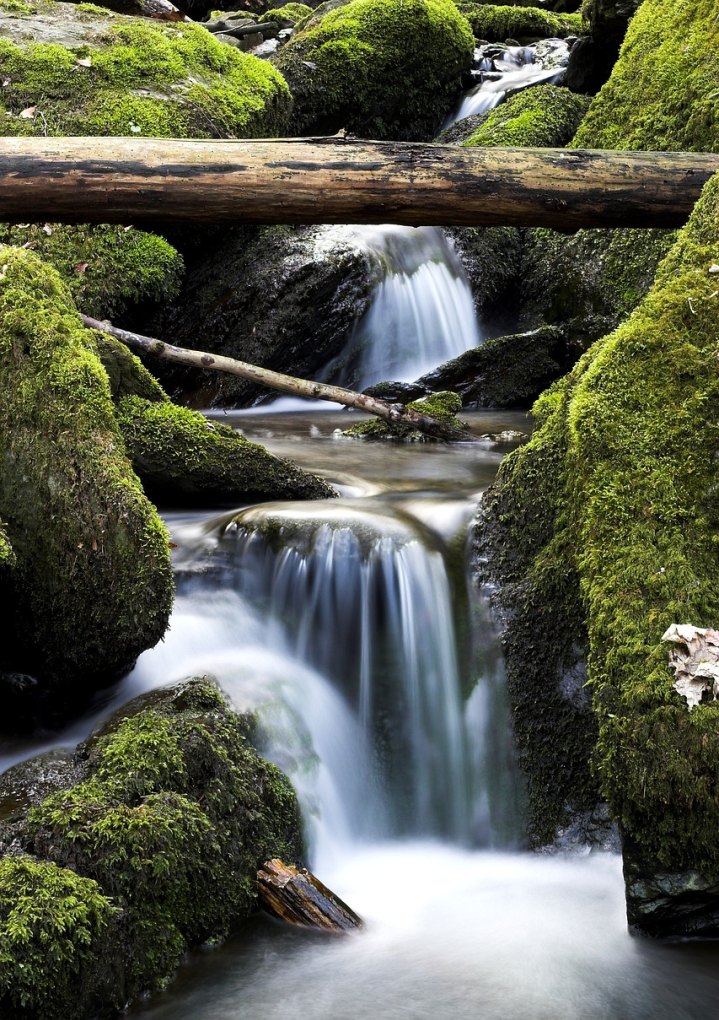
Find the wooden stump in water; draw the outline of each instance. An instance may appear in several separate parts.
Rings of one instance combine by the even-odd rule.
[[[257,873],[260,902],[269,913],[295,926],[336,933],[344,933],[362,927],[363,923],[358,915],[308,871],[284,864],[279,858],[263,862]]]

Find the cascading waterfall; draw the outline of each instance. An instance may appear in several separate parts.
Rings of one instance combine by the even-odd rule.
[[[411,381],[448,360],[479,344],[482,339],[470,287],[459,259],[442,231],[433,227],[385,226],[353,228],[353,240],[365,250],[379,277],[369,310],[357,324],[343,351],[329,363],[323,373],[323,379],[361,389],[384,380]]]

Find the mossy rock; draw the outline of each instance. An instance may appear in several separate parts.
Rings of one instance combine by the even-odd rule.
[[[226,47],[200,26],[188,23],[176,24],[126,17],[95,6],[40,1],[27,10],[16,10],[0,20],[0,70],[4,83],[0,100],[0,133],[7,135],[139,135],[170,137],[255,137],[284,132],[292,103],[284,80],[268,63]],[[167,302],[178,292],[183,272],[183,259],[165,239],[146,232],[114,226],[38,225],[0,228],[0,242],[30,246],[60,271],[85,313],[112,318],[143,301]]]
[[[166,531],[130,466],[115,417],[106,374],[98,358],[91,333],[85,329],[58,274],[28,250],[0,248],[0,380],[0,447],[3,469],[0,475],[0,513],[17,562],[12,573],[14,592],[0,658],[5,669],[21,667],[49,683],[76,690],[110,680],[127,669],[141,651],[155,644],[165,631],[172,603],[173,585]]]
[[[521,43],[547,38],[565,38],[582,34],[583,28],[582,14],[556,14],[550,11],[528,6],[508,6],[479,3],[458,3],[458,8],[468,19],[475,37],[490,42],[503,42],[509,39],[515,40]]]
[[[343,432],[346,437],[377,441],[434,442],[437,440],[407,425],[389,423],[376,417],[356,424]],[[442,424],[460,430],[466,428],[456,416],[462,405],[462,400],[456,393],[448,391],[440,391],[411,402],[406,406],[411,410],[432,417]]]
[[[719,314],[712,268],[719,256],[719,176],[709,182],[689,222],[659,270],[653,289],[629,320],[590,349],[569,376],[539,401],[539,427],[529,445],[509,458],[485,507],[484,541],[496,571],[536,596],[538,571],[563,588],[572,577],[572,604],[589,626],[589,678],[600,731],[594,763],[603,790],[628,839],[630,868],[640,861],[646,878],[656,872],[701,874],[710,885],[719,873],[719,853],[715,837],[719,816],[714,780],[719,751],[716,701],[690,711],[674,689],[662,633],[673,621],[713,627],[719,613],[715,461],[719,453],[719,385],[716,372]],[[698,885],[692,931],[701,930],[703,908],[711,931],[717,900],[703,901]],[[635,895],[630,920],[649,931],[654,924]],[[687,934],[679,910],[663,922],[662,934]],[[541,626],[541,603],[524,616],[535,629]]]
[[[260,861],[276,856],[297,861],[302,848],[296,799],[288,782],[274,766],[260,759],[247,742],[248,720],[233,713],[212,681],[197,679],[143,697],[122,710],[77,755],[84,773],[81,783],[56,791],[28,811],[21,825],[14,828],[15,842],[39,859],[33,883],[27,888],[25,913],[34,917],[58,888],[57,874],[77,900],[58,899],[54,911],[72,922],[75,909],[83,919],[92,904],[98,917],[93,926],[68,923],[64,932],[48,913],[49,935],[38,922],[25,939],[24,952],[34,961],[44,944],[63,950],[54,954],[55,998],[46,1002],[46,976],[34,973],[17,985],[10,979],[25,960],[22,954],[10,964],[7,981],[0,980],[0,1006],[18,1007],[19,995],[28,988],[26,1020],[94,1017],[90,1000],[100,1000],[103,1016],[167,982],[187,948],[224,936],[257,909],[256,870]],[[113,917],[113,951],[108,953],[103,931]],[[80,990],[73,984],[82,966],[92,975]],[[2,875],[8,859],[0,863],[0,931],[3,919]]]
[[[594,100],[574,142],[574,146],[613,149],[719,151],[719,113],[716,102],[716,82],[719,77],[719,31],[714,0],[696,0],[691,5],[673,0],[644,0],[630,23],[618,60],[608,81]]]
[[[326,13],[316,24],[314,16],[278,53],[274,63],[288,80],[295,104],[290,128],[296,133],[333,133],[342,128],[364,137],[415,140],[431,138],[456,99],[463,73],[470,68],[474,43],[468,23],[450,0],[357,0]]]
[[[516,146],[521,147],[563,147],[573,138],[589,106],[589,97],[579,96],[566,89],[552,85],[539,85],[511,96],[489,114],[463,144],[468,147]]]
[[[0,224],[0,243],[20,247],[27,246],[56,268],[69,288],[77,305],[88,315],[113,319],[121,315],[129,307],[148,301],[167,302],[176,296],[180,289],[184,268],[183,259],[165,239],[154,234],[121,226],[103,225],[26,224],[18,226]]]
[[[534,331],[489,339],[417,380],[417,385],[429,391],[450,389],[460,395],[462,407],[516,409],[529,407],[544,389],[566,372],[577,358],[566,332],[558,327],[544,326]]]
[[[260,23],[267,21],[277,22],[282,26],[292,26],[312,15],[312,8],[306,4],[297,2],[293,2],[277,7],[272,7],[258,19]]]
[[[165,504],[207,504],[211,502],[233,505],[271,500],[332,498],[337,494],[331,486],[287,461],[270,455],[263,447],[250,442],[230,427],[208,420],[197,412],[175,405],[168,400],[163,402],[151,401],[138,396],[126,396],[118,403],[118,420],[128,453],[148,495]]]

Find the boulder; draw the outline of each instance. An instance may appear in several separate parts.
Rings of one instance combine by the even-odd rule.
[[[561,148],[571,141],[580,125],[590,103],[589,97],[576,95],[565,88],[546,84],[532,87],[513,95],[489,113],[462,143],[466,147],[480,146],[485,147],[502,146]]]
[[[105,373],[95,350],[91,333],[85,329],[58,274],[28,250],[0,248],[0,450],[0,513],[14,556],[4,642],[0,654],[0,669],[35,674],[45,685],[76,693],[109,682],[128,669],[141,651],[155,644],[164,632],[172,605],[173,585],[167,534],[153,506],[148,502],[126,456]]]
[[[183,955],[191,947],[223,937],[257,909],[257,866],[275,855],[296,861],[302,850],[297,803],[288,781],[274,766],[259,758],[247,741],[253,722],[232,712],[213,682],[195,679],[145,696],[128,705],[75,753],[77,774],[60,776],[55,791],[33,798],[33,806],[19,805],[11,820],[0,827],[0,900],[0,931],[4,936],[0,950],[0,1010],[3,1016],[28,1020],[82,1020],[114,1014],[145,992],[164,987]],[[47,767],[44,761],[25,767],[43,776]],[[9,826],[12,832],[12,853],[5,840]],[[24,918],[34,918],[30,929],[21,927]]]
[[[461,2],[456,5],[467,18],[472,28],[475,38],[491,42],[502,42],[509,39],[515,40],[521,44],[547,38],[564,38],[581,34],[583,30],[582,16],[578,14],[558,14],[536,7]]]
[[[310,18],[279,51],[273,61],[288,81],[295,105],[290,126],[294,134],[332,134],[343,128],[362,137],[419,140],[431,138],[450,109],[460,88],[462,74],[470,68],[474,43],[468,23],[450,0],[355,0],[325,13],[320,19]]]

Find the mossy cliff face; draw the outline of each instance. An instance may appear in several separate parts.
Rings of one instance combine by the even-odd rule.
[[[470,68],[474,42],[468,23],[450,0],[356,0],[329,12],[316,23],[314,17],[278,53],[275,63],[289,82],[295,104],[291,127],[294,133],[334,133],[342,127],[362,137],[419,140],[431,138],[450,108],[460,88],[462,73]]]
[[[27,250],[0,248],[0,511],[16,561],[12,574],[14,597],[1,653],[3,666],[34,672],[49,683],[73,688],[104,678],[105,682],[129,666],[142,650],[154,644],[164,633],[172,602],[173,585],[165,530],[131,468],[115,418],[106,376],[93,345],[92,334],[85,330],[58,275]]]
[[[629,880],[630,923],[653,934],[716,933],[718,854],[715,836],[719,822],[715,777],[719,748],[716,704],[702,705],[690,712],[674,690],[662,633],[672,621],[714,626],[719,609],[716,579],[719,563],[714,467],[719,447],[719,381],[716,368],[719,314],[713,266],[719,262],[719,178],[714,178],[659,272],[651,293],[623,326],[590,349],[567,378],[539,402],[539,429],[529,446],[508,459],[485,511],[491,521],[483,533],[492,571],[500,577],[514,559],[520,586],[544,569],[549,582],[568,593],[566,603],[586,619],[589,639],[589,677],[600,731],[593,764],[602,788],[626,835],[625,861]],[[671,878],[671,904],[661,916],[652,916],[646,881],[659,875]],[[692,903],[692,910],[681,917],[682,900]],[[692,873],[702,876],[705,896]]]
[[[502,42],[508,39],[513,39],[519,42],[531,41],[543,38],[563,38],[580,34],[584,23],[580,14],[558,14],[528,6],[509,6],[479,3],[460,3],[456,4],[469,21],[476,38],[492,42]]]
[[[32,857],[4,857],[0,862],[0,924],[15,929],[14,915],[33,919],[19,940],[23,951],[9,955],[0,980],[1,1015],[26,1020],[77,1018],[112,1014],[144,991],[164,986],[187,948],[223,936],[256,909],[256,868],[261,861],[274,856],[296,861],[301,851],[297,804],[289,783],[275,767],[259,758],[246,741],[250,721],[232,713],[215,686],[207,680],[195,680],[139,699],[113,719],[102,735],[77,753],[84,779],[76,785],[56,792],[28,809],[20,808],[5,828],[14,845]],[[23,878],[19,903],[3,896],[4,886]],[[43,966],[42,950],[54,961],[50,971]],[[107,953],[107,929],[112,933],[113,952]],[[88,974],[91,980],[78,984],[79,974]]]
[[[0,71],[4,84],[0,98],[0,133],[8,135],[111,135],[185,137],[241,137],[278,134],[285,129],[291,104],[288,88],[279,74],[266,63],[222,44],[199,25],[163,23],[117,15],[98,7],[43,1],[9,13],[6,5],[0,5]],[[21,246],[26,243],[58,269],[85,313],[113,319],[141,301],[167,302],[178,293],[183,271],[182,257],[163,237],[129,228],[104,225],[46,225],[0,226],[0,242]]]

